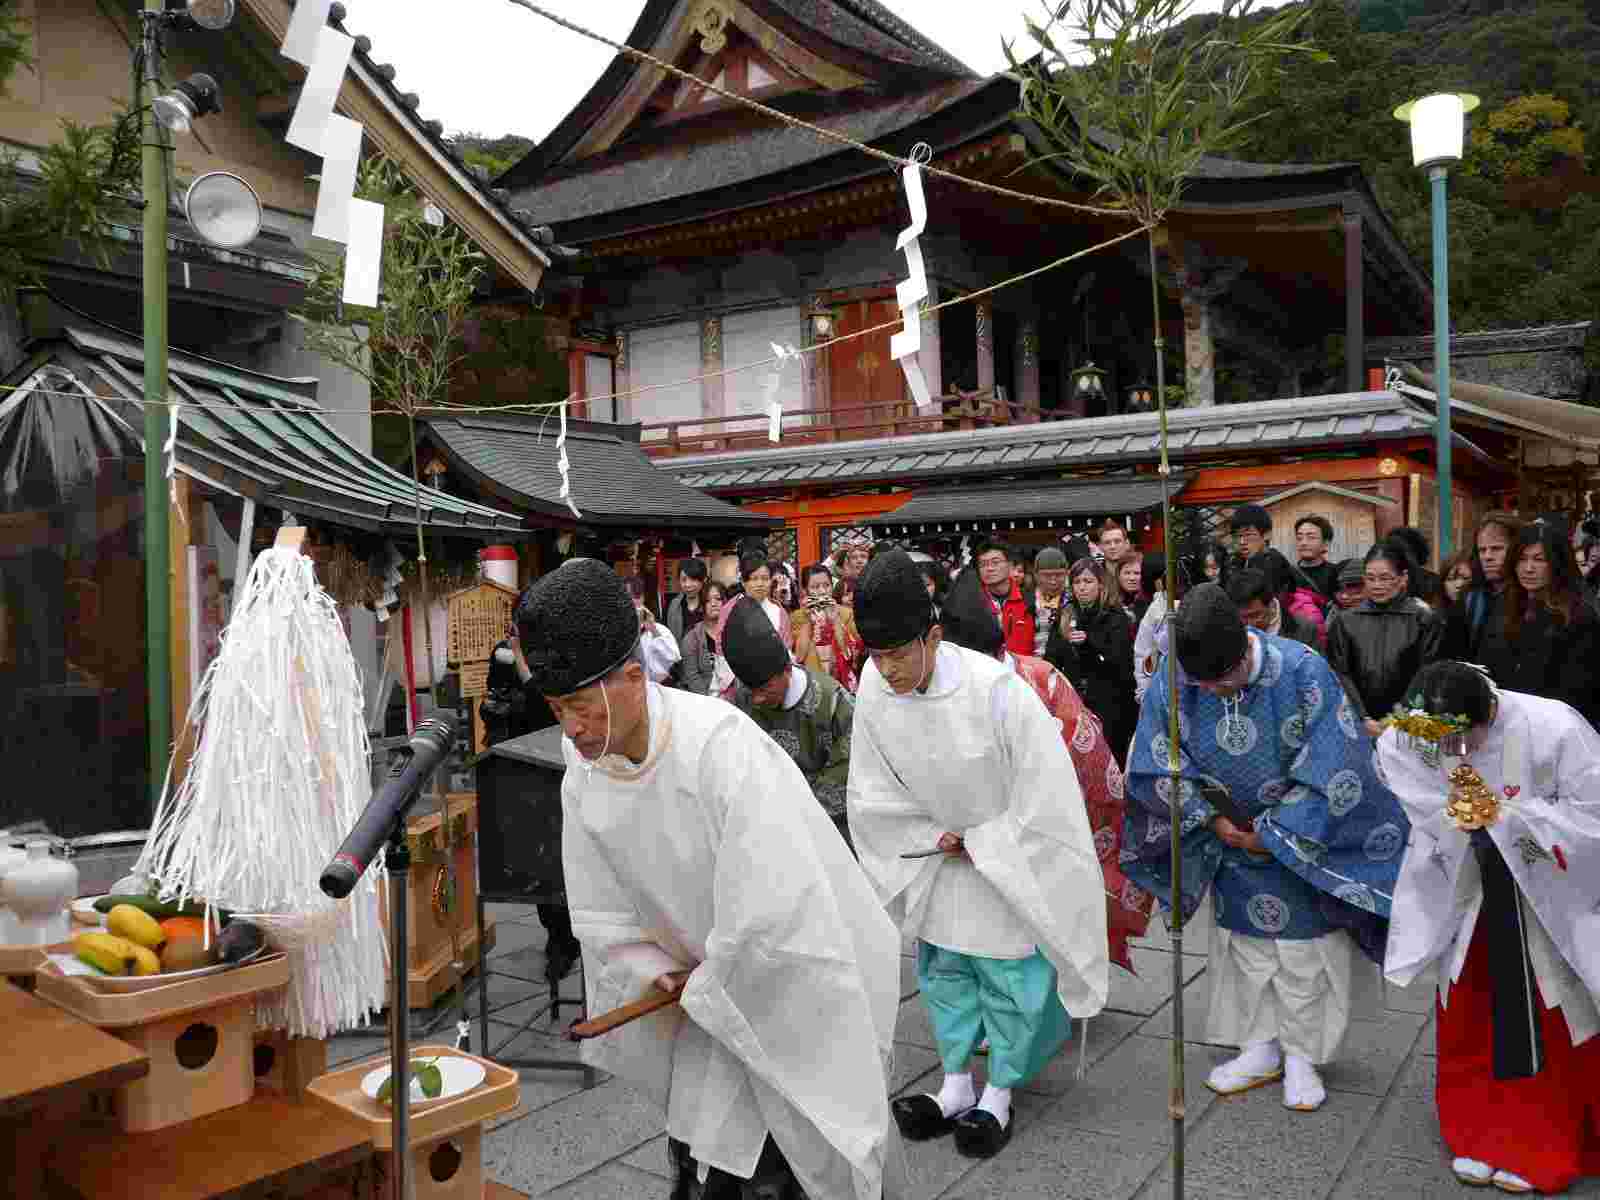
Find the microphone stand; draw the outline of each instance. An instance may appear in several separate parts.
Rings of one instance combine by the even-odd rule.
[[[385,857],[388,885],[390,977],[389,1026],[390,1037],[391,1097],[392,1194],[395,1200],[411,1200],[409,1173],[409,1107],[410,1101],[408,976],[406,967],[408,952],[408,892],[411,858],[406,836],[407,805],[397,816],[388,840]]]

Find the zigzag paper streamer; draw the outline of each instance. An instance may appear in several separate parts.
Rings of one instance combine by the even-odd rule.
[[[172,507],[177,513],[181,521],[186,527],[187,519],[184,506],[179,504],[176,484],[177,468],[176,450],[180,421],[181,403],[175,402],[171,404],[169,434],[163,447],[166,463],[165,473],[169,484],[169,495]]]
[[[776,343],[768,343],[777,361],[765,379],[766,405],[769,419],[768,432],[768,440],[775,443],[781,440],[782,404],[777,395],[785,365],[789,359],[800,357],[797,349],[780,345]]]
[[[912,159],[902,171],[912,223],[898,236],[896,247],[905,253],[910,276],[896,286],[896,297],[903,319],[903,329],[893,334],[890,341],[891,357],[900,362],[914,399],[919,408],[929,408],[934,402],[920,366],[918,355],[921,345],[921,318],[919,306],[929,293],[924,263],[919,238],[926,228],[927,214],[920,164],[931,157],[931,148],[921,142],[912,150]]]
[[[559,432],[557,441],[558,457],[558,468],[561,478],[561,484],[559,494],[575,517],[581,519],[581,514],[571,496],[570,473],[570,463],[566,449],[567,429],[567,408],[570,399],[561,403],[559,411]]]
[[[308,69],[286,136],[287,142],[323,159],[312,231],[313,237],[346,246],[342,299],[349,304],[371,308],[378,304],[382,254],[383,206],[353,197],[364,130],[360,124],[334,112],[354,47],[354,39],[326,24],[332,0],[298,0],[280,52]]]

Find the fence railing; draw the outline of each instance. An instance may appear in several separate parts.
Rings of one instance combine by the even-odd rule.
[[[908,400],[843,407],[784,410],[781,424],[781,444],[811,444],[1036,422],[1042,417],[1038,407],[996,398],[992,391],[940,396],[938,409],[921,410]],[[767,417],[750,414],[715,417],[693,417],[641,424],[642,447],[650,454],[661,456],[769,446]]]

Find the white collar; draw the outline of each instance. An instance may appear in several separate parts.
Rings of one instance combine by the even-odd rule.
[[[785,711],[792,710],[802,699],[809,685],[809,679],[805,670],[796,664],[791,664],[788,683],[782,707]]]

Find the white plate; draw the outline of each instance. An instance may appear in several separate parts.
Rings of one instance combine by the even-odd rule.
[[[414,1078],[411,1083],[411,1110],[433,1105],[456,1097],[480,1085],[486,1077],[486,1070],[482,1064],[471,1059],[449,1055],[441,1055],[436,1059],[442,1078],[442,1088],[439,1097],[423,1098],[419,1084]],[[361,1088],[367,1097],[376,1101],[378,1090],[391,1074],[391,1067],[386,1063],[370,1072],[362,1079]],[[426,1056],[413,1058],[412,1062],[428,1063],[435,1060]]]
[[[90,896],[74,900],[70,907],[73,914],[75,924],[79,924],[87,927],[104,926],[106,922],[106,915],[97,911],[93,905],[104,896]]]
[[[93,985],[103,991],[122,993],[141,991],[217,974],[249,964],[265,953],[267,949],[264,945],[233,963],[218,963],[206,967],[176,972],[164,972],[143,976],[113,976],[97,973],[85,977]]]

